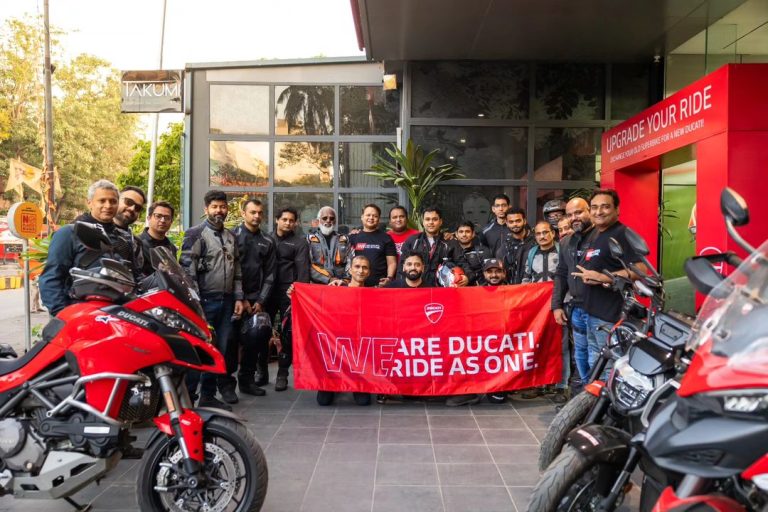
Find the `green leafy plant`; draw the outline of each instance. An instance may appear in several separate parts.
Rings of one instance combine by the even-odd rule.
[[[28,240],[28,250],[21,254],[23,259],[30,261],[30,266],[33,267],[35,262],[39,265],[44,265],[47,260],[50,245],[53,234],[43,238],[41,238]]]
[[[404,190],[408,196],[411,206],[409,221],[411,227],[421,228],[421,209],[423,201],[439,184],[452,180],[467,177],[453,164],[446,164],[435,167],[430,164],[439,151],[438,148],[426,153],[420,145],[416,145],[409,139],[404,153],[394,144],[385,149],[391,160],[381,155],[376,155],[376,162],[366,174],[390,182]]]

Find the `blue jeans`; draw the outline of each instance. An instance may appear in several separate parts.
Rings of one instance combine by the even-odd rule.
[[[587,314],[582,308],[574,307],[571,314],[570,321],[571,328],[574,341],[574,358],[577,370],[582,382],[586,383],[590,373],[590,369],[587,334]]]
[[[232,317],[234,310],[234,299],[231,295],[214,298],[203,297],[202,304],[207,322],[214,328],[214,336],[213,343],[222,354],[226,357],[232,330]],[[224,380],[229,380],[229,375],[218,375],[209,373],[190,372],[187,379],[187,384],[191,395],[195,393],[199,381],[200,384],[200,396],[215,397],[217,389],[217,376],[219,381],[219,388]]]
[[[609,332],[600,328],[606,326],[609,330],[614,324],[614,322],[609,322],[588,314],[586,315],[587,325],[588,355],[590,368],[592,368],[598,358],[603,347],[607,344],[609,336]]]

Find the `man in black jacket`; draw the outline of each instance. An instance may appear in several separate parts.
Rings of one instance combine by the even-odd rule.
[[[507,195],[502,193],[494,196],[491,207],[494,217],[489,224],[485,226],[479,236],[481,242],[485,245],[493,252],[495,250],[503,236],[508,232],[506,221],[506,214],[511,204],[510,199]]]
[[[457,227],[455,238],[449,241],[448,244],[453,252],[462,254],[463,265],[461,265],[468,279],[468,285],[473,286],[479,284],[484,284],[483,269],[483,262],[493,257],[492,253],[489,248],[481,243],[475,232],[474,223],[467,221],[463,221]]]
[[[266,310],[272,318],[272,324],[275,325],[277,313],[280,312],[280,318],[284,318],[291,303],[287,291],[294,282],[310,283],[310,266],[308,245],[305,238],[297,236],[294,231],[298,217],[297,211],[289,206],[279,209],[275,218],[276,226],[274,236],[276,243],[277,267],[275,285],[270,298],[266,305]],[[292,362],[292,345],[291,340],[286,338],[283,344],[282,351],[279,355],[278,371],[275,384],[275,391],[283,391],[287,389],[289,369]]]
[[[155,272],[151,262],[151,250],[157,247],[165,247],[169,249],[175,258],[177,253],[177,247],[170,241],[166,235],[172,225],[175,211],[172,205],[165,201],[156,201],[150,207],[148,211],[148,226],[138,237],[142,244],[143,262],[143,275],[148,276]]]
[[[132,232],[131,227],[136,221],[143,210],[145,206],[146,198],[144,191],[138,187],[128,185],[124,187],[120,192],[118,207],[114,219],[114,223],[116,227],[124,232],[124,237],[130,241],[130,247],[124,249],[120,246],[116,247],[116,251],[121,253],[121,257],[125,260],[129,260],[123,253],[131,252],[130,261],[134,263],[133,271],[134,277],[138,283],[145,276],[143,272],[144,265],[143,246],[140,240]]]
[[[424,264],[423,279],[427,286],[432,287],[437,285],[436,273],[439,266],[445,261],[447,261],[463,267],[463,253],[457,246],[450,246],[443,238],[441,232],[442,222],[442,215],[439,209],[435,207],[428,207],[423,211],[422,220],[424,231],[408,238],[402,247],[401,262],[405,262],[408,256],[412,254],[419,254]],[[469,280],[465,274],[454,284],[459,287],[468,285]]]
[[[275,240],[260,229],[264,214],[263,203],[257,199],[248,199],[241,206],[243,221],[234,231],[239,250],[244,300],[244,317],[235,323],[235,333],[242,351],[238,379],[240,392],[256,396],[264,396],[267,392],[260,387],[268,383],[269,341],[271,337],[271,328],[248,329],[253,316],[263,312],[273,288],[277,270],[276,247]],[[233,350],[229,356],[235,358],[232,366],[237,367],[237,350]]]
[[[509,232],[504,234],[497,247],[495,254],[496,258],[502,260],[506,268],[508,281],[511,284],[521,284],[523,279],[525,264],[525,259],[529,251],[535,244],[535,240],[527,224],[525,209],[519,208],[513,208],[507,211],[506,221]]]

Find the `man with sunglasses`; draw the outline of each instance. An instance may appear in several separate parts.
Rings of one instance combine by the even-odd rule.
[[[154,272],[150,257],[152,249],[161,246],[168,248],[175,257],[177,253],[177,248],[166,235],[170,229],[173,222],[175,211],[172,205],[165,201],[156,201],[150,207],[148,211],[148,225],[138,237],[142,244],[142,251],[144,263],[143,270],[144,275],[148,276]]]
[[[337,219],[336,211],[331,206],[324,206],[317,212],[317,219],[319,223],[318,230],[310,233],[306,236],[309,247],[310,271],[310,278],[312,283],[323,284],[328,284],[334,281],[346,279],[347,274],[346,270],[350,248],[349,239],[346,235],[340,234],[336,231]]]
[[[128,185],[121,190],[117,211],[114,218],[114,222],[121,237],[121,242],[115,245],[115,250],[122,259],[131,262],[134,275],[137,281],[143,279],[144,257],[142,251],[142,242],[131,232],[131,225],[135,223],[145,206],[146,198],[144,191],[137,187]]]

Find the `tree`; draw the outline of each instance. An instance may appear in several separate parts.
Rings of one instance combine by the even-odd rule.
[[[179,212],[181,197],[181,174],[182,142],[184,130],[184,122],[171,123],[168,130],[160,136],[157,148],[156,161],[156,170],[154,199],[167,201],[172,204],[177,213]],[[151,142],[142,140],[137,143],[134,148],[135,152],[126,170],[118,176],[117,182],[120,187],[131,185],[137,186],[146,191],[148,186],[148,176]]]

